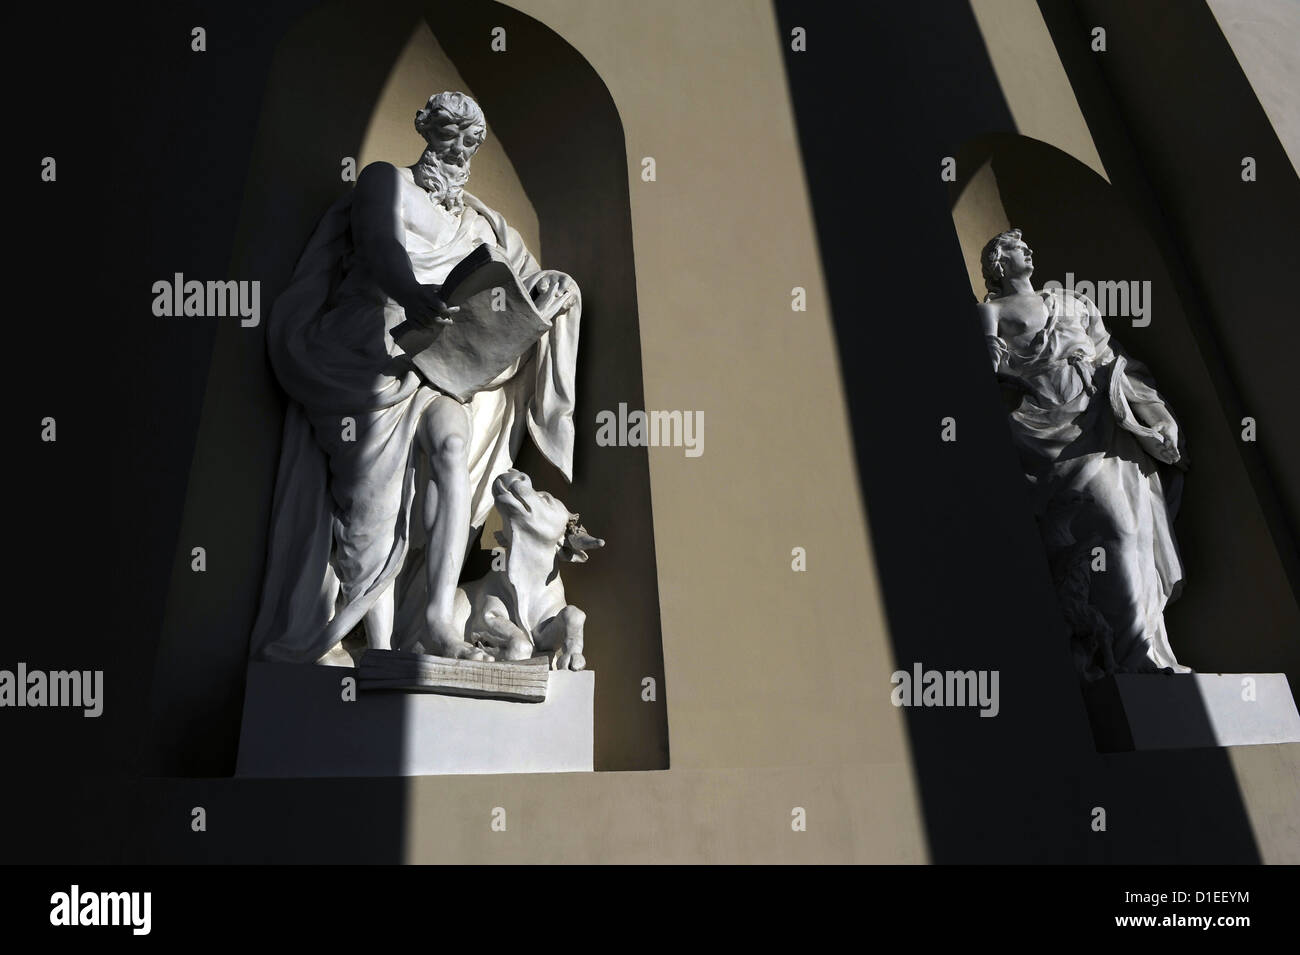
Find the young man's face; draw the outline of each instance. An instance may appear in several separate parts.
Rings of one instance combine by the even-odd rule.
[[[1033,273],[1032,251],[1022,239],[1013,239],[1006,242],[1002,245],[1000,262],[1005,279],[1027,277]]]

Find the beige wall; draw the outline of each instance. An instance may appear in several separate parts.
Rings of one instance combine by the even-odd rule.
[[[672,0],[652,4],[531,0],[513,5],[554,29],[586,57],[610,89],[626,131],[647,408],[704,411],[705,452],[689,459],[678,449],[651,449],[650,460],[672,757],[668,772],[549,777],[425,778],[411,781],[408,810],[408,857],[414,861],[926,861],[926,851],[901,713],[889,703],[891,655],[854,466],[842,385],[773,14],[767,3]],[[491,834],[486,821],[494,805],[513,812],[510,832]],[[808,312],[791,312],[790,291],[796,284],[808,289]],[[658,181],[640,181],[640,158],[655,157]],[[791,548],[807,548],[808,572],[791,571]],[[808,832],[791,832],[792,808],[807,809]]]
[[[962,190],[953,208],[953,218],[974,297],[978,301],[983,301],[987,290],[984,282],[980,257],[984,244],[993,237],[1012,228],[1002,202],[992,160],[983,163]]]
[[[1035,0],[970,0],[970,4],[1005,99],[1020,133],[1053,145],[1080,160],[1104,178],[1108,178],[1050,34]]]

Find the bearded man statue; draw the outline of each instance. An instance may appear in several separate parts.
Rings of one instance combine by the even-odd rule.
[[[252,637],[253,657],[271,661],[352,664],[341,641],[356,630],[371,649],[413,649],[454,659],[491,660],[490,650],[468,644],[452,623],[457,585],[467,551],[493,504],[493,480],[510,469],[526,431],[547,459],[571,480],[574,437],[575,372],[581,302],[576,284],[564,273],[543,270],[505,219],[465,190],[472,158],[488,133],[483,111],[463,92],[433,95],[414,120],[428,147],[409,168],[376,161],[363,170],[353,191],[331,207],[317,228],[268,322],[268,352],[288,399],[261,606]],[[464,404],[422,379],[393,340],[392,330],[409,318],[430,326],[457,319],[438,291],[452,267],[484,242],[497,248],[552,326],[533,347]]]

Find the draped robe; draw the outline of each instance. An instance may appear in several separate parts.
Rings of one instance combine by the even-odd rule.
[[[1153,403],[1166,406],[1145,366],[1128,358],[1113,344],[1096,306],[1086,297],[1067,289],[1040,291],[1047,309],[1047,323],[1022,352],[1011,348],[1003,338],[988,336],[998,375],[1024,393],[1011,418],[1013,438],[1031,486],[1048,550],[1058,571],[1071,559],[1087,573],[1093,545],[1105,547],[1106,568],[1083,582],[1084,594],[1063,594],[1064,601],[1081,598],[1102,615],[1113,659],[1102,670],[1134,671],[1180,667],[1170,646],[1163,617],[1164,607],[1182,590],[1183,570],[1172,528],[1181,488],[1181,472],[1159,464],[1139,443],[1136,436],[1152,431],[1133,414],[1133,405]],[[1096,660],[1083,661],[1087,675],[1098,676]],[[1078,616],[1082,607],[1066,607],[1067,616]]]
[[[424,382],[400,357],[390,331],[405,319],[404,310],[380,289],[354,252],[350,193],[331,206],[314,233],[285,292],[276,300],[267,327],[268,352],[276,375],[290,399],[285,419],[261,605],[250,642],[254,659],[314,663],[346,637],[387,589],[396,588],[395,647],[413,647],[424,627],[425,563],[421,489],[428,478],[428,464],[416,441],[419,419],[433,401],[455,401]],[[575,373],[581,301],[577,293],[539,342],[466,405],[472,428],[468,447],[471,524],[479,528],[492,507],[491,482],[511,465],[526,430],[550,462],[571,480]],[[423,284],[441,284],[452,267],[482,242],[498,246],[530,292],[543,273],[516,230],[478,199],[464,192],[464,211],[435,237],[406,228],[405,245],[415,277]],[[350,441],[345,418],[355,423]]]

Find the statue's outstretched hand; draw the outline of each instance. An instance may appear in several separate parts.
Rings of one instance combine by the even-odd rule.
[[[1177,425],[1171,422],[1161,422],[1153,426],[1158,435],[1153,438],[1141,437],[1140,442],[1148,453],[1164,464],[1177,464],[1181,457],[1178,447]]]

